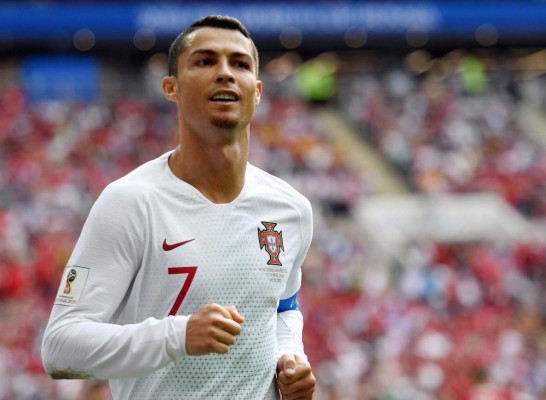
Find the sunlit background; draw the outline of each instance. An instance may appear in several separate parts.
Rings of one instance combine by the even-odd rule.
[[[300,294],[306,350],[318,379],[317,400],[546,400],[546,79],[546,2],[537,0],[444,1],[373,1],[168,2],[35,0],[0,4],[0,400],[109,400],[105,381],[53,381],[46,377],[40,361],[41,338],[64,267],[93,202],[107,184],[175,146],[176,110],[162,96],[159,83],[166,72],[166,53],[173,38],[192,21],[207,14],[235,15],[249,28],[261,53],[261,77],[265,91],[252,128],[251,162],[287,180],[313,202],[316,234],[304,267],[304,283]]]

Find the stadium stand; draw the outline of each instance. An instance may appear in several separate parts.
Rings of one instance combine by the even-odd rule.
[[[356,363],[354,347],[360,348],[362,373],[351,382],[336,382],[341,398],[456,399],[511,398],[526,399],[544,398],[546,382],[542,379],[544,356],[541,346],[544,336],[544,274],[540,272],[544,254],[542,176],[544,148],[530,129],[529,120],[521,118],[521,112],[534,121],[540,121],[544,102],[534,92],[544,84],[541,73],[531,74],[520,66],[531,56],[506,58],[485,53],[479,55],[458,51],[426,62],[436,66],[425,71],[412,71],[410,57],[379,68],[373,64],[368,72],[348,77],[345,96],[339,97],[341,107],[358,128],[363,138],[395,166],[417,194],[427,194],[434,204],[424,204],[429,209],[447,197],[460,198],[468,193],[485,192],[498,196],[520,214],[519,220],[528,220],[525,233],[499,241],[485,235],[481,239],[471,236],[470,221],[464,221],[456,240],[435,241],[433,236],[408,235],[389,271],[377,269],[361,282],[376,282],[381,291],[373,296],[366,289],[353,297],[353,305],[341,303],[338,310],[345,310],[345,335],[353,351],[350,363]],[[470,57],[482,70],[483,78],[476,80],[466,78],[464,66]],[[433,215],[429,228],[442,223],[442,215]],[[402,229],[403,220],[392,222]],[[487,216],[483,210],[477,218]],[[542,130],[534,124],[535,133]]]

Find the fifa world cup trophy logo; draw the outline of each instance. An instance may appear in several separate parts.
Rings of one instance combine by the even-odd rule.
[[[64,293],[68,295],[71,291],[71,283],[75,280],[77,276],[77,272],[75,269],[71,269],[67,276],[66,280],[66,284],[64,289]]]

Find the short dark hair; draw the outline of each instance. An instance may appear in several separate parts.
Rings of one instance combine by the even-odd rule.
[[[177,37],[173,42],[170,47],[168,55],[168,72],[169,76],[177,76],[178,72],[178,58],[189,45],[189,36],[195,31],[204,27],[211,27],[238,31],[251,41],[252,55],[255,65],[255,72],[258,76],[259,62],[259,58],[257,49],[247,29],[240,21],[233,17],[218,15],[210,15],[199,19],[194,22]]]

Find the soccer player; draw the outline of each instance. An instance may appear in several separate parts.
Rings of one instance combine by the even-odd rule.
[[[258,79],[258,53],[246,29],[237,19],[221,16],[208,16],[195,22],[174,41],[169,52],[169,75],[163,79],[162,85],[166,98],[178,105],[179,143],[175,149],[145,164],[108,186],[94,204],[64,272],[43,341],[42,354],[44,366],[50,376],[57,379],[108,378],[114,399],[278,399],[280,393],[284,399],[312,399],[316,381],[303,350],[302,337],[303,319],[298,307],[297,295],[301,280],[301,266],[310,245],[312,233],[312,213],[309,201],[285,182],[248,163],[251,118],[262,94],[262,84]]]

